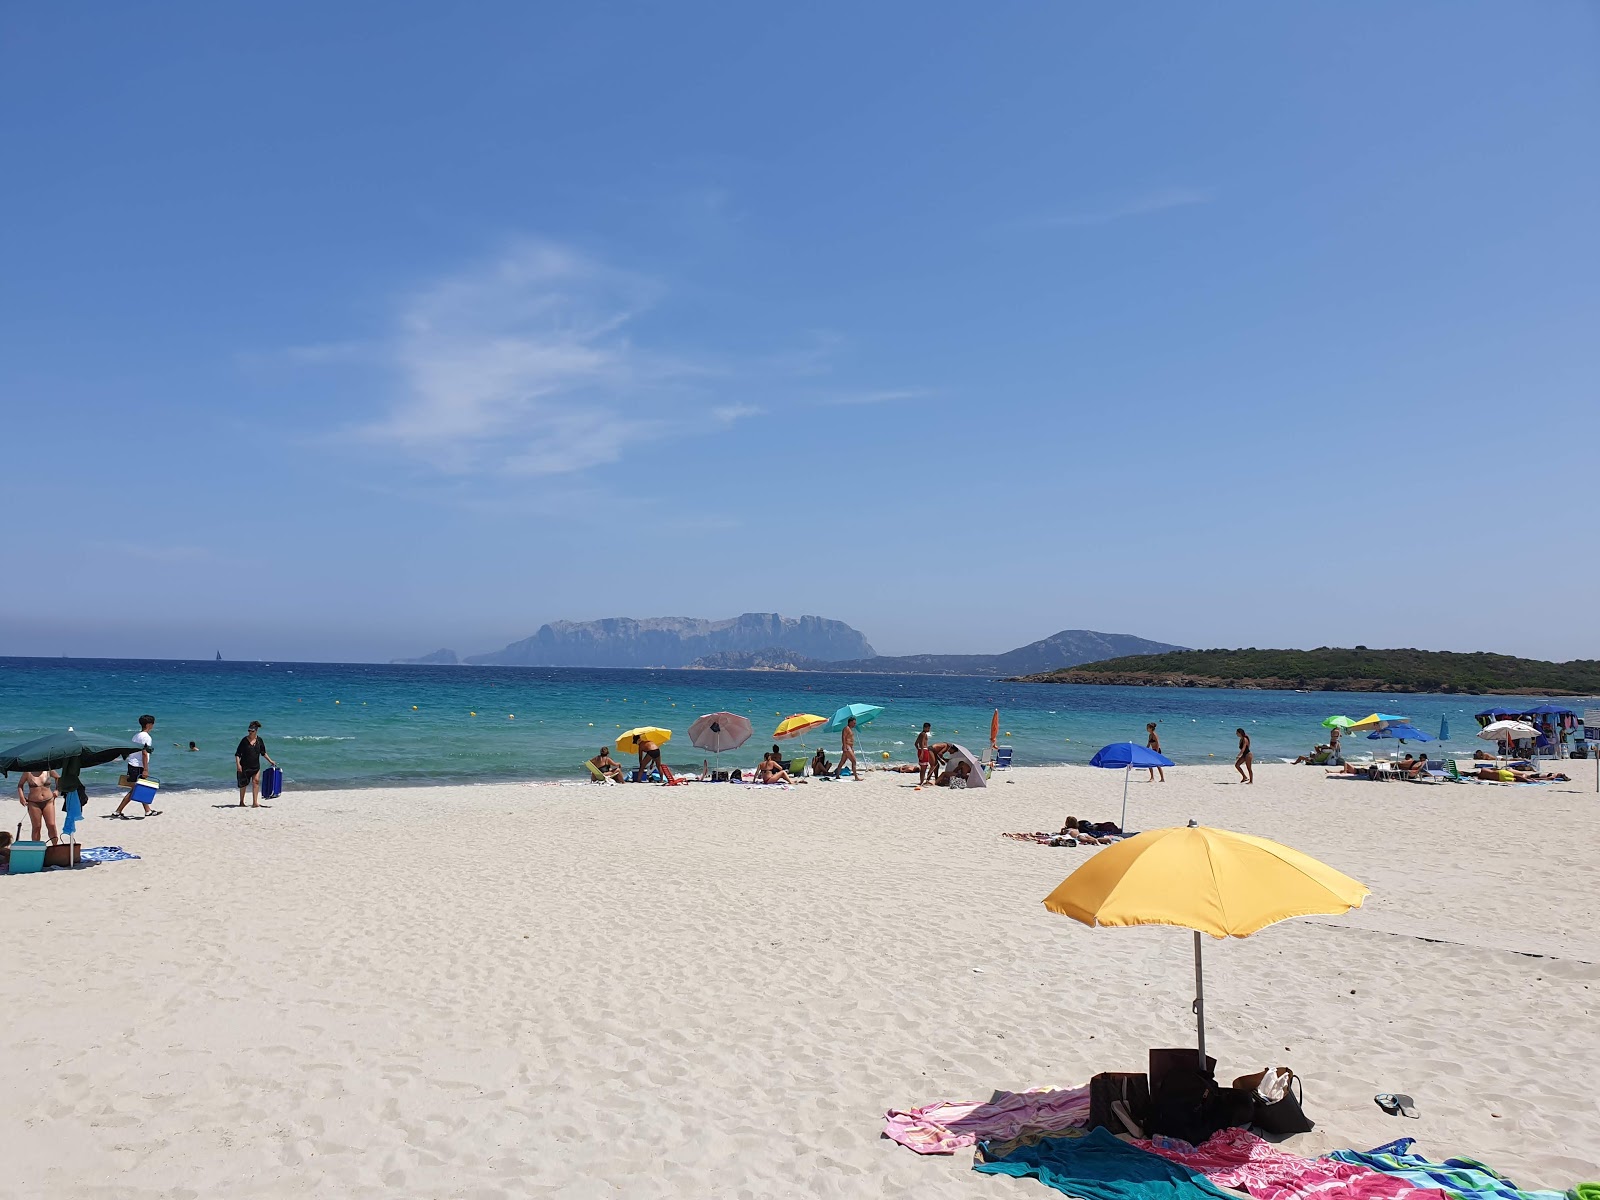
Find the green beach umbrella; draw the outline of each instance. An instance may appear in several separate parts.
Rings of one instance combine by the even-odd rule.
[[[87,768],[108,763],[141,749],[127,737],[114,738],[92,733],[79,733],[70,728],[64,732],[48,734],[0,753],[0,774],[9,774],[12,770],[29,771],[62,767],[71,759],[78,758],[80,767]]]
[[[1326,717],[1320,724],[1326,728],[1336,728],[1346,729],[1352,726],[1356,723],[1353,719],[1340,715]]]

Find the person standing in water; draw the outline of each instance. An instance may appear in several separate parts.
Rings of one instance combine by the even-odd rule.
[[[1247,732],[1242,728],[1237,728],[1236,733],[1239,739],[1239,750],[1235,765],[1244,783],[1253,783],[1253,756],[1251,748],[1251,740]]]
[[[1157,754],[1162,752],[1155,722],[1149,722],[1147,726],[1147,748]],[[1164,769],[1159,767],[1149,768],[1149,781],[1156,781],[1159,772],[1160,781],[1164,783]]]
[[[841,757],[834,773],[834,778],[841,778],[847,762],[852,772],[852,778],[859,780],[860,771],[855,752],[857,721],[852,715],[841,732]]]

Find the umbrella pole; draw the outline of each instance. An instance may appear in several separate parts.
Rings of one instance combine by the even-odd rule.
[[[1198,1065],[1201,1072],[1205,1072],[1207,1064],[1207,1057],[1205,1039],[1202,955],[1201,932],[1197,930],[1193,933],[1194,941],[1195,983],[1196,997],[1193,1003],[1193,1010],[1197,1019],[1198,1045]]]
[[[1122,832],[1126,833],[1126,807],[1127,801],[1128,781],[1131,770],[1131,765],[1125,768],[1124,787],[1121,820],[1119,824],[1119,828]]]

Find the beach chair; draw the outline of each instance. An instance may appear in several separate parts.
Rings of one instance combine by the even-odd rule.
[[[804,776],[811,760],[805,756],[800,756],[789,760],[787,768],[791,777],[798,778]]]
[[[1472,782],[1477,782],[1476,777],[1470,774],[1464,775],[1460,772],[1457,759],[1446,759],[1446,774],[1452,781],[1461,783]]]
[[[996,751],[995,759],[992,765],[993,770],[1010,769],[1012,762],[1013,750],[1012,746],[999,746]]]
[[[610,782],[602,771],[590,760],[585,760],[584,764],[588,770],[594,782],[602,783],[606,783]]]

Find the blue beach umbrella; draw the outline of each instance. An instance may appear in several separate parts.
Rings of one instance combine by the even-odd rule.
[[[1173,761],[1158,753],[1132,742],[1112,743],[1098,750],[1089,763],[1093,767],[1111,769],[1124,768],[1124,789],[1120,829],[1126,830],[1126,811],[1128,778],[1132,768],[1137,767],[1149,768],[1174,766]]]
[[[825,732],[840,732],[850,718],[854,717],[858,726],[868,723],[885,709],[881,706],[856,703],[843,706],[837,710],[823,728]]]
[[[1400,724],[1385,727],[1367,735],[1368,740],[1394,738],[1402,741],[1433,742],[1435,738],[1410,725]]]

